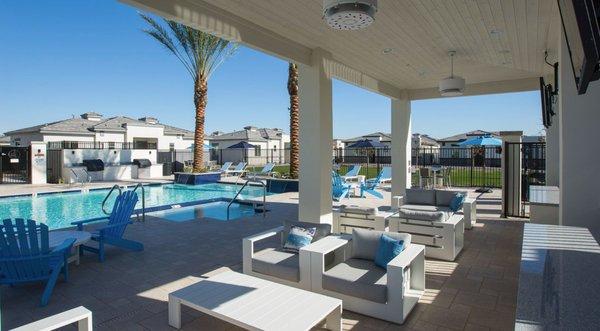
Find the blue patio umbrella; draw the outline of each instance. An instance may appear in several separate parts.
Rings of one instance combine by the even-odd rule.
[[[245,141],[241,141],[241,142],[235,144],[228,147],[226,148],[231,149],[246,149],[255,148],[256,146],[249,143]]]
[[[460,143],[459,146],[464,147],[487,147],[492,146],[492,147],[496,146],[497,147],[502,146],[502,142],[500,139],[494,138],[489,135],[484,135],[474,138],[472,138]],[[490,193],[493,191],[489,188],[484,186],[477,189],[476,192],[485,193]],[[472,157],[472,169],[475,161],[474,157]],[[484,174],[485,172],[485,162],[483,162]],[[485,149],[483,152],[483,156],[485,159]]]
[[[503,142],[499,139],[492,137],[489,135],[484,135],[486,136],[481,136],[469,139],[465,141],[458,144],[459,146],[464,147],[469,147],[490,146],[501,146]]]
[[[370,140],[366,139],[362,140],[360,140],[351,145],[348,146],[348,148],[383,148],[387,146],[377,141]]]

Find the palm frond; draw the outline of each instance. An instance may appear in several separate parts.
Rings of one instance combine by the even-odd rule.
[[[198,77],[208,79],[215,70],[228,58],[234,54],[237,49],[237,44],[201,31],[192,28],[176,22],[165,20],[167,29],[150,17],[140,13],[140,16],[149,24],[150,28],[143,31],[155,39],[175,55],[186,68],[194,80]]]

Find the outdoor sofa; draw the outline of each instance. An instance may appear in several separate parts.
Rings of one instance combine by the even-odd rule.
[[[397,212],[388,218],[389,230],[393,232],[411,233],[413,242],[425,245],[426,249],[425,255],[434,258],[453,261],[463,248],[464,242],[464,227],[470,228],[476,222],[475,209],[475,199],[467,198],[467,191],[420,189],[406,189],[406,196],[396,196],[392,198],[392,208]],[[450,201],[458,194],[463,194],[465,198],[462,209],[453,212],[450,207]]]
[[[392,322],[402,324],[423,294],[425,289],[425,273],[424,246],[412,243],[410,234],[400,233],[391,233],[380,231],[360,229],[354,229],[351,236],[329,236],[307,250],[311,252],[311,267],[312,291],[343,300],[344,309]],[[386,234],[396,240],[404,240],[404,249],[383,268],[374,264],[375,257],[382,234]],[[334,263],[330,263],[332,255]]]

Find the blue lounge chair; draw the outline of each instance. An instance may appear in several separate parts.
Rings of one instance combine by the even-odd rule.
[[[232,164],[232,162],[225,162],[222,166],[218,171],[222,173],[226,173],[228,171]]]
[[[247,163],[243,162],[239,162],[233,170],[229,170],[225,171],[226,174],[237,175],[241,176],[242,175],[246,172],[245,167],[246,169]]]
[[[386,175],[386,168],[389,168],[390,179],[391,177],[391,168],[385,166],[380,172],[376,178],[367,180],[363,184],[362,182],[360,187],[361,193],[361,197],[365,197],[364,193],[368,193],[380,199],[383,199],[383,195],[379,192],[374,189],[379,187],[382,181],[385,177],[383,176]]]
[[[80,254],[83,254],[83,251],[89,251],[98,254],[99,261],[103,262],[105,258],[104,245],[107,244],[134,251],[143,251],[143,244],[135,241],[124,239],[123,235],[127,226],[132,223],[131,218],[138,200],[137,194],[132,191],[125,191],[117,197],[110,216],[75,222],[70,223],[76,225],[78,230],[82,232],[84,223],[95,222],[108,218],[108,222],[96,231],[92,233],[92,240],[98,242],[98,248],[84,245],[80,245]]]
[[[342,179],[339,174],[334,171],[332,171],[332,198],[336,201],[338,201],[349,196],[350,191],[352,187],[350,184],[345,183]]]
[[[341,176],[341,179],[344,181],[358,179],[358,176],[361,169],[361,166],[359,165],[353,165],[345,175]]]
[[[49,246],[48,226],[31,220],[15,219],[5,219],[0,226],[0,284],[7,284],[11,285],[19,283],[43,281],[47,281],[46,286],[42,295],[40,305],[46,307],[59,275],[62,269],[65,281],[68,281],[68,266],[67,259],[75,238],[66,239],[59,245],[51,250]]]

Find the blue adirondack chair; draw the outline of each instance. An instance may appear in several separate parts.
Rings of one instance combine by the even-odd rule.
[[[117,197],[110,216],[75,222],[70,223],[76,225],[78,230],[82,232],[84,223],[95,222],[108,219],[108,222],[92,234],[91,240],[98,242],[98,248],[84,245],[80,245],[80,254],[82,255],[84,251],[89,251],[98,254],[99,261],[103,262],[105,258],[104,246],[107,244],[134,251],[143,251],[143,244],[132,240],[124,239],[123,235],[128,225],[132,223],[131,218],[138,200],[137,194],[132,191],[125,191]]]
[[[41,307],[47,305],[59,275],[62,270],[66,282],[68,279],[68,266],[67,259],[75,239],[67,239],[58,246],[50,250],[49,245],[48,226],[31,220],[15,219],[5,219],[0,226],[0,284],[15,284],[28,282],[47,281],[40,303]]]
[[[344,182],[338,173],[334,171],[332,171],[332,196],[334,200],[338,201],[344,198],[348,197],[351,187],[351,185]]]
[[[361,167],[360,165],[353,165],[345,175],[341,176],[341,179],[344,181],[351,179],[356,179],[359,174]]]
[[[379,187],[382,181],[387,178],[391,178],[391,168],[385,166],[380,172],[376,178],[367,180],[363,183],[361,183],[360,189],[361,193],[361,197],[365,197],[364,193],[368,193],[378,198],[383,199],[383,195],[375,190],[378,186]],[[389,171],[389,177],[383,177],[388,175],[388,171]],[[385,170],[388,168],[389,170]]]

